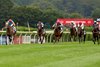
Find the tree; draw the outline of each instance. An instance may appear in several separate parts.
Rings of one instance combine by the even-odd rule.
[[[92,13],[92,17],[95,19],[100,18],[100,8],[96,8]]]
[[[82,18],[83,16],[81,14],[77,13],[72,13],[68,16],[71,18]]]
[[[16,22],[20,22],[20,26],[27,26],[27,22],[31,22],[30,23],[32,27],[35,23],[33,23],[38,21],[36,20],[39,20],[41,16],[42,13],[40,9],[34,8],[24,6],[22,7],[16,7],[12,9],[12,11],[11,15]]]
[[[14,4],[9,0],[0,0],[0,24],[1,24],[0,27],[3,27],[1,25],[3,25],[3,21],[4,22],[10,17],[9,13],[10,15],[10,10],[13,6]]]

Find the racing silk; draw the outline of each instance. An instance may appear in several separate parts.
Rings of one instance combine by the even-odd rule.
[[[63,24],[60,24],[59,26],[61,30],[61,34],[63,31]]]
[[[37,26],[42,25],[43,28],[44,26],[45,25],[41,22],[42,23],[38,23]]]
[[[38,22],[37,26],[38,28],[41,24],[42,27],[43,33],[44,35],[46,32],[44,28],[44,24],[42,22]]]
[[[4,27],[11,26],[12,27],[14,32],[16,33],[17,30],[16,29],[15,24],[13,20],[9,19],[6,23],[6,26]]]
[[[13,27],[14,25],[14,21],[10,19],[11,20],[9,20],[6,22],[6,26],[10,26]]]
[[[74,24],[73,27],[76,28],[76,24]]]
[[[84,29],[84,25],[83,22],[80,26],[78,23],[78,27],[82,27],[80,28]]]
[[[54,31],[56,26],[57,28],[57,26],[60,27],[61,34],[63,31],[63,24],[59,23],[61,24],[59,25],[58,26],[56,22],[52,27],[54,27]]]
[[[70,28],[73,28],[74,26],[74,24],[70,24]]]
[[[75,28],[76,30],[76,27],[77,29],[76,24],[72,24],[71,23],[70,28]]]
[[[99,29],[99,24],[93,24],[93,27],[94,29],[97,28]]]
[[[52,27],[57,27],[57,26],[61,28],[63,28],[63,24],[59,23],[61,24],[59,25],[58,26],[56,22]]]

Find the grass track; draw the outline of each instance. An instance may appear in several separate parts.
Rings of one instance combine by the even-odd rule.
[[[62,43],[58,43],[54,45],[53,43],[43,44],[44,45],[37,44],[33,45],[35,44],[29,45],[30,44],[22,45],[12,45],[4,46],[0,46],[0,67],[100,67],[100,45],[95,45],[91,42],[87,42],[86,44],[80,44],[76,42],[70,43],[72,42],[66,42]]]

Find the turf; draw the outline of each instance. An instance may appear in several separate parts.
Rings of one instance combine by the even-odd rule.
[[[29,45],[31,44],[17,45],[12,45],[4,46],[6,45],[0,46],[0,67],[100,67],[100,45],[95,45],[91,42],[87,42],[84,44],[80,44],[76,42],[65,42],[63,43],[57,43],[55,44],[51,43],[47,43],[42,45],[40,44],[33,44]]]

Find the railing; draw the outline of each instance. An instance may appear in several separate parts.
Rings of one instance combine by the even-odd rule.
[[[27,30],[27,32],[25,31],[17,31],[17,33],[24,33],[22,34],[27,33],[31,34],[35,33],[36,35],[37,31],[28,32]],[[46,33],[53,33],[53,31],[46,31]],[[0,33],[6,33],[6,31],[0,31]],[[92,32],[87,32],[87,34],[92,34]],[[69,32],[63,32],[66,33],[71,33]]]
[[[22,43],[26,44],[25,43],[31,44],[29,43],[38,43],[37,36],[37,31],[28,32],[24,31],[17,31],[17,34],[19,34],[15,37],[14,44],[24,44]],[[53,31],[46,31],[46,36],[44,42],[44,43],[47,42],[52,42]],[[1,33],[0,38],[0,44],[5,44],[5,43],[7,40],[6,36],[5,38],[6,34],[5,36],[6,31],[0,31],[0,35]],[[64,32],[65,35],[61,37],[63,38],[60,39],[60,41],[68,41],[68,36],[69,32]],[[93,33],[91,32],[87,32],[87,34],[91,35]]]

